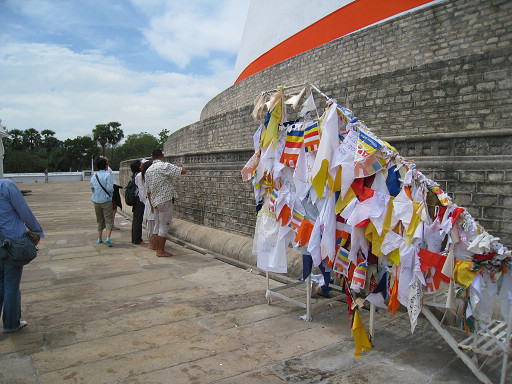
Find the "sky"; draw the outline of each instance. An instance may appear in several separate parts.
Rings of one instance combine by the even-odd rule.
[[[91,135],[96,125],[115,121],[120,123],[125,136],[145,132],[157,136],[164,128],[172,132],[199,120],[203,105],[235,82],[234,68],[250,0],[100,0],[0,0],[0,124],[8,130],[34,128],[40,132],[46,129],[52,130],[59,140]]]

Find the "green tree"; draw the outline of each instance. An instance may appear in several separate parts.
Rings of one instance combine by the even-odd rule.
[[[46,152],[46,158],[49,158],[50,154],[55,148],[59,147],[61,143],[58,139],[54,137],[55,133],[54,131],[47,129],[41,131],[42,139],[42,145],[44,148]]]
[[[35,153],[29,151],[23,150],[10,150],[4,158],[4,171],[7,173],[28,173],[41,172],[45,169],[47,165],[46,161],[39,156]]]
[[[17,150],[23,150],[23,131],[18,129],[13,129],[11,130],[6,130],[6,131],[10,136],[8,140],[6,140],[5,144],[6,152],[8,149]]]
[[[141,158],[150,156],[153,150],[158,147],[159,143],[157,139],[152,135],[143,131],[142,133],[128,135],[122,145],[117,148],[116,153],[116,157],[124,161],[128,159]]]
[[[159,147],[162,148],[167,140],[169,135],[169,131],[168,129],[164,129],[160,131],[159,136]]]
[[[90,169],[90,164],[91,158],[95,158],[98,154],[99,151],[95,140],[87,136],[79,136],[74,139],[66,139],[62,144],[62,146],[53,151],[50,157],[50,164],[54,169],[64,171],[80,171],[86,169]]]
[[[122,129],[120,128],[121,124],[117,122],[110,122],[106,125],[109,127],[110,132],[107,140],[111,147],[112,154],[111,158],[113,161],[114,155],[114,149],[117,144],[124,138],[124,133]]]
[[[32,151],[41,145],[41,134],[34,128],[28,128],[30,129],[26,129],[23,133],[23,143],[24,145],[29,147],[31,151]]]
[[[97,124],[95,128],[92,132],[93,132],[93,137],[94,141],[99,143],[102,149],[102,155],[105,156],[105,153],[106,145],[109,140],[110,133],[110,129],[108,125],[106,124]]]

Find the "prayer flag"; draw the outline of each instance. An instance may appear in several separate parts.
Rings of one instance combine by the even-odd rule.
[[[431,294],[435,293],[436,289],[435,288],[433,276],[432,271],[431,269],[428,269],[425,274],[425,277],[426,285],[424,289],[426,294]]]
[[[361,358],[360,353],[363,351],[372,350],[372,347],[365,330],[364,325],[360,317],[357,309],[354,310],[354,315],[352,327],[352,334],[354,339],[355,347],[355,351],[354,355],[358,358]]]
[[[295,168],[304,139],[304,131],[300,129],[294,129],[292,128],[287,134],[285,146],[281,157],[280,162],[291,168]]]
[[[258,151],[253,154],[253,155],[245,165],[241,172],[242,173],[242,177],[244,181],[248,181],[249,180],[255,175],[257,166],[258,166],[260,157],[260,151]]]
[[[354,271],[354,276],[353,274],[351,285],[351,289],[356,291],[358,292],[359,290],[364,288],[366,281],[366,274],[368,265],[366,261],[362,261],[357,267]]]
[[[345,223],[345,221],[340,215],[336,215],[336,239],[337,247],[342,246],[346,243],[351,232],[351,226]]]
[[[283,226],[287,225],[290,220],[291,210],[289,206],[285,204],[286,205],[283,205],[277,217],[277,221],[281,221],[281,225]]]
[[[433,193],[437,195],[439,201],[445,206],[447,206],[448,205],[450,201],[450,197],[440,188],[436,186],[434,186],[431,190]]]
[[[291,219],[290,223],[288,224],[291,229],[296,232],[298,232],[298,230],[300,227],[304,218],[300,213],[294,210]]]
[[[367,134],[361,131],[359,131],[358,143],[357,144],[358,146],[356,156],[356,160],[360,160],[370,155],[375,152],[382,147],[378,140],[371,137]]]
[[[307,112],[312,111],[316,109],[316,107],[312,92],[311,91],[309,96],[302,105],[302,108],[299,115],[304,116]]]
[[[348,277],[350,264],[350,261],[348,257],[349,253],[349,251],[344,248],[340,246],[338,250],[336,259],[334,264],[333,269],[338,275],[342,275]]]
[[[278,127],[281,122],[282,118],[282,91],[281,93],[281,97],[277,103],[275,107],[267,116],[265,125],[266,127],[265,136],[263,139],[263,147],[266,148],[272,141],[273,145],[273,149],[275,150],[277,146],[278,142]]]
[[[399,280],[397,272],[397,268],[395,265],[395,279],[393,287],[391,293],[387,311],[392,311],[392,315],[393,317],[400,306],[400,302],[398,299],[398,290]]]
[[[311,152],[317,150],[319,146],[320,142],[320,137],[318,129],[318,123],[315,123],[304,129],[304,144],[305,152]]]
[[[321,130],[322,134],[315,161],[311,174],[311,178],[312,184],[319,198],[322,198],[329,174],[330,164],[336,148],[339,146],[338,131],[339,133],[339,119],[335,103],[333,103],[325,113],[321,125]]]
[[[454,277],[456,282],[469,288],[473,280],[477,273],[472,271],[473,261],[455,260]]]
[[[363,178],[374,174],[383,169],[383,166],[380,161],[376,156],[372,154],[367,156],[361,161],[356,162],[354,168],[354,174],[356,178]]]
[[[277,198],[277,191],[274,189],[271,194],[270,196],[269,203],[269,210],[273,213],[275,213],[275,205]]]
[[[288,104],[292,105],[293,109],[297,109],[296,108],[301,97],[302,97],[306,90],[305,86],[300,92],[299,94],[292,96],[288,99],[287,99],[285,103]]]
[[[304,218],[297,232],[297,234],[295,238],[295,242],[299,242],[300,240],[300,245],[302,246],[306,246],[309,242],[313,228],[314,228],[314,224],[305,218]]]

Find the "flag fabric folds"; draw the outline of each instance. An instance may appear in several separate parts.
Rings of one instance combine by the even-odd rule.
[[[301,128],[301,126],[297,127],[294,124],[291,129],[288,131],[285,146],[281,157],[280,162],[289,167],[295,168],[299,156],[300,150],[303,145],[304,139],[304,132]]]

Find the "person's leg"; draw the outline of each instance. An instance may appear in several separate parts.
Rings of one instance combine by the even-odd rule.
[[[115,216],[117,212],[118,207],[122,209],[120,193],[120,187],[116,184],[115,183],[113,187],[114,189],[112,196],[113,217],[112,225],[112,229],[115,230],[120,230],[120,228],[115,226]]]
[[[142,238],[142,223],[144,215],[144,205],[141,201],[137,201],[134,207],[133,213],[132,230],[132,244],[143,244],[144,242]]]
[[[4,287],[5,289],[4,280],[4,264],[2,263],[0,263],[0,313],[2,313],[4,297]]]
[[[98,234],[98,238],[97,242],[101,243],[103,242],[102,237],[103,230],[105,227],[105,223],[102,205],[98,203],[93,203],[94,205],[95,213],[97,221],[98,227],[97,225]]]
[[[112,212],[113,222],[114,224],[115,219],[115,215],[117,211],[117,208],[114,209],[114,207],[111,208],[113,208]],[[121,228],[117,227],[113,224],[113,228],[111,229],[116,230],[121,230],[119,229]]]
[[[104,220],[105,220],[106,234],[107,235],[106,242],[109,247],[112,247],[112,243],[110,238],[113,227],[114,217],[114,215],[111,202],[108,201],[102,204]]]
[[[132,244],[138,244],[137,239],[137,234],[136,236],[137,231],[136,226],[136,203],[132,208],[132,215],[131,234],[131,240]]]
[[[148,249],[152,250],[156,250],[156,247],[154,243],[154,235],[153,231],[154,227],[154,220],[148,220],[147,224],[148,240],[149,246],[148,244]]]
[[[159,221],[159,211],[154,206],[153,213],[154,211],[153,230],[153,238],[154,248],[158,254],[159,246],[159,239],[158,235]]]
[[[161,257],[167,257],[174,256],[170,253],[165,251],[166,237],[170,229],[172,218],[173,206],[171,200],[156,207],[157,214],[155,214],[155,223],[158,222],[154,227],[158,227],[158,232],[155,231],[156,235],[155,238],[157,242],[156,247],[156,256]]]
[[[21,323],[20,321],[21,315],[21,293],[19,288],[21,280],[23,267],[17,267],[3,264],[3,313],[2,317],[3,323],[3,332],[10,332],[15,331],[27,324],[25,322]]]

